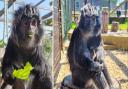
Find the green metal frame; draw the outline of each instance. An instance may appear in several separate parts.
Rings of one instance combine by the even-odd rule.
[[[62,31],[63,33],[62,34],[64,39],[68,38],[67,37],[67,33],[69,30],[71,26],[72,20],[72,5],[71,1],[73,0],[63,0],[60,2],[62,2],[61,6],[62,10]]]

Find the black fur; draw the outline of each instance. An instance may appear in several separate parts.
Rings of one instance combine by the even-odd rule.
[[[43,33],[43,29],[41,28],[39,16],[38,9],[37,11],[36,7],[29,5],[25,5],[27,6],[21,7],[16,11],[14,15],[14,19],[12,31],[10,36],[8,42],[2,64],[2,77],[4,80],[4,84],[9,84],[13,86],[13,89],[52,89],[51,74],[51,72],[48,64],[44,58],[42,51],[41,41]],[[29,81],[25,81],[17,79],[11,76],[14,69],[16,69],[23,68],[27,62],[30,62],[31,64],[34,68],[31,72],[30,79]],[[19,85],[23,85],[24,88],[20,88],[18,85],[18,80],[19,80],[21,84]],[[5,88],[0,88],[3,89]]]
[[[70,44],[68,50],[68,54],[67,54],[70,67],[72,74],[73,81],[74,85],[75,85],[81,88],[90,89],[103,89],[103,88],[101,88],[97,85],[96,74],[100,73],[104,67],[105,66],[103,61],[104,57],[104,52],[103,45],[101,37],[101,27],[100,18],[96,9],[96,8],[89,3],[88,3],[82,8],[81,13],[80,21],[78,26],[74,31],[71,38]],[[102,86],[105,87],[106,87],[107,86]],[[96,53],[96,57],[95,55]],[[103,82],[102,80],[101,82]],[[105,89],[107,88],[104,88]]]

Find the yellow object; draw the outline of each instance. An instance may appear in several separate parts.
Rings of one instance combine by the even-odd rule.
[[[24,69],[20,69],[16,70],[13,71],[13,77],[15,77],[19,79],[25,80],[29,80],[29,76],[32,69],[34,68],[32,66],[28,61],[24,67]]]

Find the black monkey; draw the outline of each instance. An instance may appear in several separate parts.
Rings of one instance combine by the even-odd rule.
[[[79,25],[78,26],[74,31],[72,35],[71,40],[69,46],[67,55],[70,66],[70,69],[72,73],[72,76],[73,84],[81,88],[90,89],[109,89],[108,86],[108,84],[111,85],[111,80],[106,67],[104,63],[104,54],[103,43],[101,37],[101,27],[100,18],[98,14],[98,12],[95,7],[90,4],[91,3],[86,3],[86,5],[81,9],[81,13]],[[106,84],[101,87],[100,87],[101,85],[98,85],[97,82],[98,80],[95,79],[98,77],[95,77],[100,75],[100,79],[102,77],[101,71],[102,71],[106,78],[105,80],[104,80]],[[100,82],[101,84],[103,81]],[[107,82],[105,81],[106,80],[107,80]]]
[[[15,13],[14,16],[12,31],[10,36],[8,42],[3,59],[2,64],[2,78],[4,79],[4,83],[1,89],[5,89],[6,85],[12,85],[12,89],[52,89],[51,74],[50,68],[48,64],[44,58],[42,51],[41,41],[43,33],[43,30],[40,23],[39,13],[36,7],[33,6],[29,4],[19,8]],[[13,70],[16,69],[20,69],[24,67],[27,62],[31,63],[32,67],[33,65],[33,69],[31,72],[30,76],[30,80],[27,81],[18,79],[12,76]]]

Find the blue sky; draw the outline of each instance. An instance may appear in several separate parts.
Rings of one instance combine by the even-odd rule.
[[[38,6],[40,12],[40,16],[42,16],[50,12],[51,8],[50,7],[50,1],[52,0],[46,0]],[[25,4],[30,4],[34,5],[41,1],[42,0],[15,0],[18,2],[23,2]],[[0,22],[0,41],[2,39],[3,35],[4,23],[2,22]],[[13,15],[14,14],[10,13],[13,9],[13,6],[11,6],[8,11],[8,20],[12,20]],[[2,1],[0,1],[0,9],[1,11],[4,7],[4,2]],[[15,9],[16,9],[20,6],[22,5],[15,4]],[[3,16],[1,17],[0,18],[0,19],[4,17]],[[41,8],[43,9],[40,9]],[[11,26],[11,25],[10,24],[10,26]],[[10,28],[9,27],[9,29],[10,29]]]

